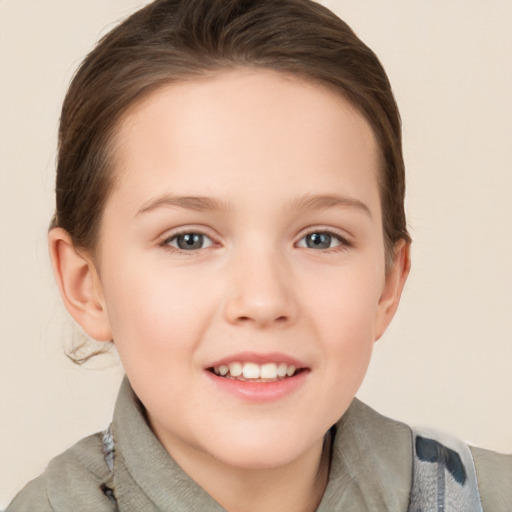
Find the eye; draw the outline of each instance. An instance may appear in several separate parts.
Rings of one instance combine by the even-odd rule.
[[[304,247],[312,249],[321,249],[319,250],[331,249],[340,246],[346,246],[351,245],[342,237],[334,233],[327,231],[316,231],[308,234],[298,241],[297,247]]]
[[[207,236],[201,233],[189,232],[183,233],[176,234],[166,239],[162,244],[168,246],[185,251],[192,251],[206,248],[213,245],[213,241]]]

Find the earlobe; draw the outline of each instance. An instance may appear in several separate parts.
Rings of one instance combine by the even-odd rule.
[[[50,257],[56,281],[65,307],[74,319],[91,338],[100,341],[112,341],[112,336],[100,281],[95,267],[91,259],[77,250],[74,246],[68,233],[61,228],[52,228],[48,236]]]
[[[375,340],[378,340],[383,334],[393,318],[398,307],[403,289],[410,270],[410,243],[403,240],[399,240],[395,247],[392,265],[386,276],[385,284],[379,301],[375,326]]]

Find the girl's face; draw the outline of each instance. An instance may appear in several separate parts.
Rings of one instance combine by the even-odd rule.
[[[116,139],[115,167],[118,179],[106,206],[100,232],[97,266],[100,299],[106,311],[106,321],[134,391],[146,407],[153,430],[171,454],[186,467],[187,460],[206,461],[246,468],[269,468],[291,463],[320,448],[323,436],[347,409],[364,377],[375,340],[381,335],[394,313],[406,273],[401,272],[404,250],[396,252],[394,269],[386,276],[379,190],[377,180],[379,161],[373,132],[363,116],[346,101],[326,88],[273,72],[241,69],[198,80],[166,86],[134,107],[122,120]]]

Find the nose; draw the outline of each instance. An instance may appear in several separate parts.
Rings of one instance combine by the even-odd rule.
[[[293,284],[292,273],[284,261],[280,260],[276,254],[271,252],[264,254],[252,254],[245,257],[240,257],[232,267],[232,273],[230,277],[230,294],[225,304],[225,318],[230,324],[251,325],[261,328],[273,326],[284,326],[293,323],[297,316],[297,306],[296,297],[293,291]]]

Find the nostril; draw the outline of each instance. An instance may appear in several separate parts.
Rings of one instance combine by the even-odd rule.
[[[250,322],[257,319],[258,318],[254,319],[249,316],[240,316],[236,319],[240,322],[247,323],[245,322]],[[283,315],[278,317],[274,320],[277,323],[285,323],[288,321],[288,317]]]

